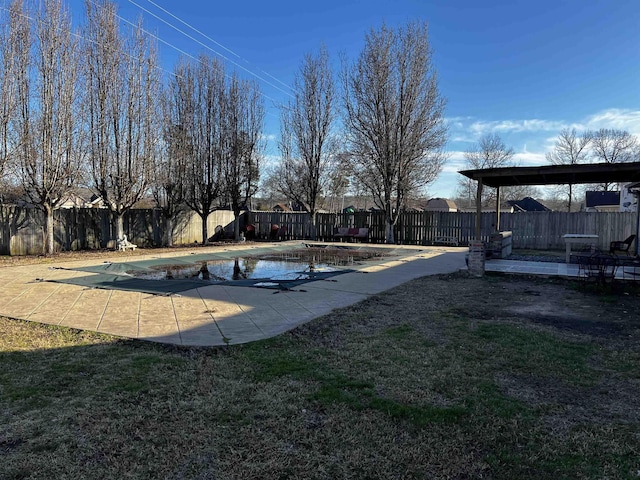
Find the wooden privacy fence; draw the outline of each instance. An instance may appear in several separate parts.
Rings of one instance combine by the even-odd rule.
[[[115,244],[115,223],[107,209],[59,209],[54,212],[54,239],[57,251],[65,251],[85,249],[114,248]],[[43,250],[45,217],[43,212],[38,209],[0,205],[0,254],[9,255],[41,254]],[[158,209],[134,209],[124,216],[124,232],[132,243],[147,247],[164,245],[167,236],[165,219]],[[173,244],[188,244],[202,241],[202,223],[200,217],[192,212],[183,212],[173,221],[172,236]],[[220,210],[210,214],[207,221],[208,235],[213,236],[216,225],[222,225],[228,232],[232,231],[234,217],[232,211]]]
[[[256,238],[261,239],[269,239],[272,226],[284,227],[286,231],[283,236],[284,239],[309,239],[314,238],[313,231],[313,227],[310,214],[302,212],[246,212],[247,217],[244,220],[245,223],[254,225]]]
[[[568,233],[599,234],[599,247],[607,250],[611,241],[624,239],[636,231],[636,214],[627,212],[530,212],[501,215],[501,230],[512,231],[513,248],[550,249],[564,249],[563,235]],[[285,228],[284,239],[313,239],[331,241],[336,227],[369,227],[371,243],[385,242],[385,225],[383,212],[358,212],[350,214],[317,213],[315,232],[309,214],[294,212],[246,212],[241,220],[241,225],[249,223],[255,225],[257,239],[268,239],[273,224]],[[55,212],[55,241],[58,250],[114,248],[115,225],[107,209],[60,209]],[[425,212],[406,212],[401,215],[395,229],[396,242],[403,244],[431,245],[437,237],[456,237],[461,245],[467,245],[475,236],[475,213]],[[43,252],[45,219],[41,211],[24,207],[0,206],[0,254],[38,254]],[[131,242],[147,247],[164,245],[167,234],[165,220],[158,209],[134,209],[124,217],[125,234]],[[174,245],[202,242],[201,218],[192,212],[184,212],[174,220],[172,236]],[[229,233],[233,228],[233,213],[225,210],[212,212],[207,221],[209,236],[213,235],[217,225],[221,225]],[[487,241],[494,230],[495,213],[482,213],[482,240]]]
[[[513,231],[513,248],[549,249],[564,249],[565,244],[562,236],[569,233],[580,234],[595,234],[599,236],[598,247],[608,252],[610,241],[623,240],[636,231],[636,212],[578,212],[574,213],[560,212],[530,212],[501,215],[500,230]]]
[[[475,214],[469,213],[422,212],[414,213],[407,212],[401,215],[395,230],[396,242],[404,244],[431,244],[438,236],[450,236],[457,237],[462,243],[466,243],[473,235],[475,224]],[[386,236],[385,218],[383,212],[356,212],[354,213],[317,213],[316,218],[316,239],[326,241],[332,240],[334,232],[337,227],[369,227],[370,241],[376,243],[384,243]],[[285,226],[287,230],[287,239],[311,239],[313,228],[310,217],[307,213],[287,212],[250,212],[247,222],[255,224],[259,238],[267,238],[271,225]],[[487,239],[491,231],[492,216],[483,216],[483,232],[486,228]]]
[[[504,231],[512,231],[513,248],[548,249],[564,249],[563,235],[568,233],[599,234],[599,248],[608,250],[610,241],[625,239],[636,230],[636,214],[628,212],[522,212],[518,213],[500,214],[500,229]],[[401,214],[395,229],[395,240],[401,244],[431,245],[437,237],[456,237],[461,245],[467,245],[475,236],[475,213],[459,212],[408,212]],[[385,240],[385,227],[384,214],[380,212],[357,212],[352,214],[318,213],[316,217],[316,239],[325,241],[332,240],[335,227],[370,227],[370,242],[382,244]],[[272,224],[287,227],[287,239],[310,239],[312,228],[309,214],[304,213],[250,212],[247,222],[255,224],[260,237],[267,238]],[[495,213],[482,213],[481,222],[482,241],[488,241],[490,235],[495,229]]]

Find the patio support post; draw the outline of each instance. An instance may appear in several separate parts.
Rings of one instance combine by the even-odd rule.
[[[495,231],[498,232],[500,231],[500,205],[501,201],[500,190],[500,186],[496,186],[496,208],[495,227]]]
[[[638,256],[639,254],[640,232],[640,191],[633,192],[636,199],[636,228],[635,255]]]
[[[475,238],[477,241],[481,241],[481,228],[482,206],[482,201],[483,181],[482,177],[479,177],[478,180],[476,200],[476,215],[475,234]]]

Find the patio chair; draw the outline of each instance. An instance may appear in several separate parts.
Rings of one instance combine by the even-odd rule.
[[[214,230],[214,235],[211,236],[208,240],[208,242],[218,242],[224,239],[224,229],[221,225],[217,225]]]
[[[599,275],[599,269],[597,263],[593,261],[594,254],[584,251],[580,254],[576,254],[574,257],[578,266],[578,279],[585,281],[592,278],[597,279]]]
[[[137,245],[130,242],[128,240],[126,235],[123,235],[123,238],[117,240],[117,249],[120,251],[125,251],[128,249],[135,250],[137,247]]]
[[[589,256],[583,255],[578,257],[579,273],[579,279],[584,280],[594,279],[598,283],[606,284],[608,281],[613,282],[619,263],[616,256],[609,254],[596,253]]]
[[[635,239],[637,235],[633,234],[623,241],[612,241],[610,244],[610,254],[615,254],[616,251],[625,252],[626,255],[629,255],[629,250],[631,245]]]

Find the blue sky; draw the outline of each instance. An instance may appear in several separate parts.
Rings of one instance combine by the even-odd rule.
[[[520,165],[542,165],[561,128],[619,128],[640,137],[640,5],[637,0],[548,0],[532,1],[508,0],[325,0],[321,2],[284,1],[118,0],[120,16],[132,21],[142,14],[147,28],[178,49],[193,55],[205,52],[225,55],[229,69],[237,69],[242,76],[257,78],[265,95],[268,114],[265,133],[271,138],[267,152],[271,159],[277,156],[278,115],[276,104],[287,100],[288,89],[305,53],[316,51],[324,42],[338,69],[340,53],[354,60],[362,48],[366,32],[384,22],[391,26],[401,25],[412,19],[427,20],[441,92],[447,99],[446,118],[449,125],[449,159],[442,174],[428,190],[429,196],[454,196],[459,170],[464,168],[463,153],[485,133],[496,133],[516,151],[515,161]],[[170,71],[181,52],[161,42],[159,46],[161,62]],[[82,18],[84,8],[82,0],[72,0],[68,3],[75,18]]]

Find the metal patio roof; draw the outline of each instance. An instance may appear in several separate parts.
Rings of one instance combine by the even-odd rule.
[[[476,181],[481,179],[483,184],[492,187],[498,187],[516,185],[544,185],[567,184],[606,183],[620,182],[618,183],[640,182],[640,161],[630,163],[609,163],[537,166],[531,167],[510,167],[467,170],[458,172]]]

